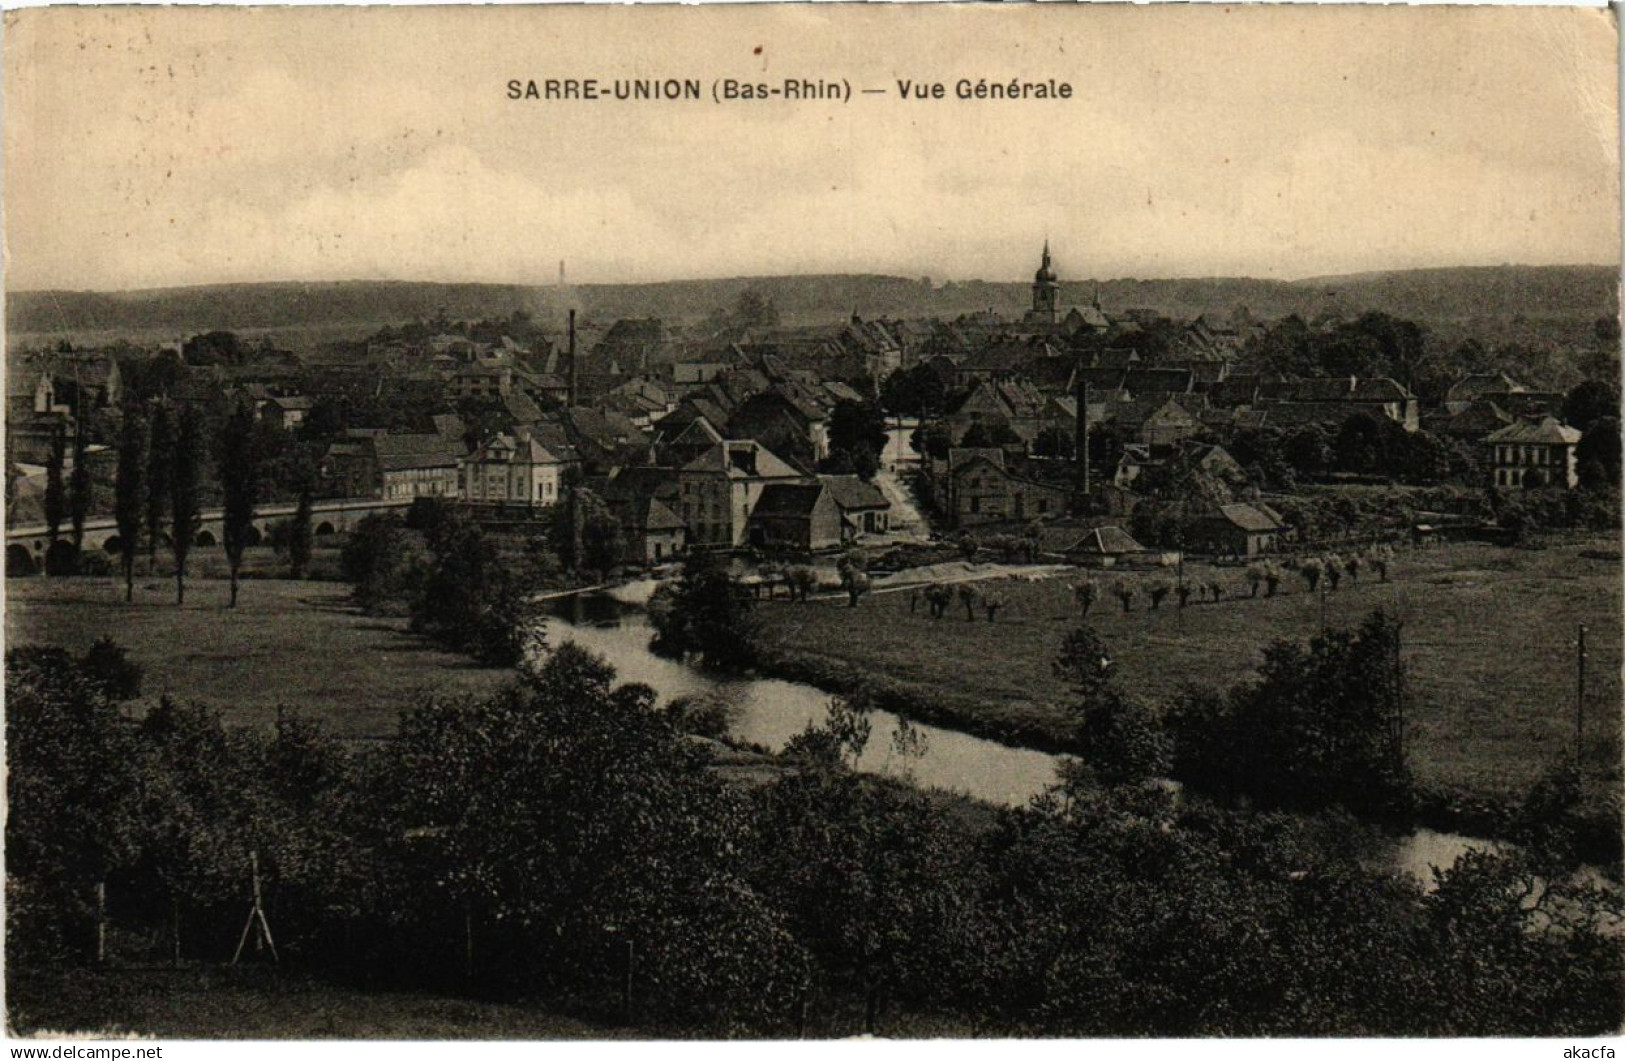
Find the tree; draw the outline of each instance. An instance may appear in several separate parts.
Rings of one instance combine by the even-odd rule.
[[[1119,581],[1113,585],[1113,593],[1119,600],[1125,613],[1130,612],[1135,594],[1134,588],[1126,582]]]
[[[70,480],[69,500],[70,504],[71,538],[74,562],[76,569],[82,553],[85,525],[92,502],[93,483],[88,453],[88,426],[84,416],[78,416],[76,420],[74,444],[74,465]]]
[[[1082,624],[1071,631],[1064,637],[1059,654],[1052,662],[1052,670],[1056,677],[1066,681],[1077,695],[1080,707],[1099,702],[1110,692],[1114,692],[1114,663],[1108,646],[1088,624]]]
[[[259,457],[255,445],[255,419],[252,405],[243,402],[227,417],[221,433],[219,452],[219,477],[223,495],[223,541],[230,573],[230,607],[236,607],[239,589],[239,574],[244,554],[254,530],[255,505],[259,486]]]
[[[204,421],[201,412],[194,406],[189,405],[182,411],[176,431],[169,491],[171,514],[171,549],[174,559],[178,606],[183,604],[187,558],[201,524],[201,498],[203,469],[207,458]]]
[[[126,602],[133,601],[133,576],[135,561],[139,549],[146,495],[146,483],[148,432],[143,407],[136,401],[126,407],[120,433],[115,488],[115,517],[118,529],[121,558],[126,585]]]
[[[1081,617],[1086,620],[1091,608],[1099,599],[1100,591],[1098,583],[1093,578],[1083,578],[1073,588],[1074,599],[1079,605]]]
[[[1601,380],[1584,380],[1569,391],[1565,398],[1562,411],[1564,421],[1571,426],[1584,429],[1599,419],[1606,417],[1618,418],[1620,411],[1620,397],[1616,386]]]
[[[408,535],[401,517],[390,513],[365,516],[349,533],[340,556],[341,569],[346,580],[352,584],[352,597],[365,612],[374,613],[405,604],[413,589],[422,578],[427,562],[420,548]]]
[[[928,365],[922,363],[906,369],[901,369],[889,375],[881,386],[880,399],[882,407],[889,413],[899,416],[912,416],[924,419],[944,409],[946,391],[941,376]]]
[[[62,522],[67,513],[67,500],[64,479],[66,459],[66,427],[59,423],[54,427],[46,468],[46,485],[43,502],[48,545],[54,545],[58,539]]]
[[[844,553],[837,565],[838,574],[849,599],[849,607],[855,608],[860,598],[870,589],[871,581],[867,572],[867,560],[861,550],[854,548]]]
[[[155,563],[157,550],[169,515],[175,460],[175,437],[174,424],[168,407],[160,402],[154,410],[150,421],[146,483],[146,524],[148,540],[149,573]]]
[[[926,588],[924,595],[930,607],[932,619],[941,619],[953,602],[953,591],[949,586],[938,583],[934,583]]]
[[[1576,449],[1577,473],[1582,486],[1591,490],[1605,490],[1619,487],[1621,480],[1621,457],[1622,443],[1619,417],[1608,415],[1589,422]]]
[[[871,480],[878,470],[880,456],[887,442],[887,436],[884,415],[876,403],[844,400],[836,404],[830,415],[828,427],[830,462],[841,462],[864,480]]]
[[[910,436],[910,446],[922,456],[942,460],[947,458],[949,450],[952,446],[951,432],[946,425],[936,421],[927,421],[921,423]]]
[[[1304,580],[1309,591],[1314,592],[1318,587],[1320,581],[1325,572],[1324,564],[1319,558],[1311,557],[1301,561],[1298,569],[1300,575]]]
[[[296,580],[303,578],[311,557],[312,545],[312,487],[308,477],[300,485],[298,500],[295,512],[288,526],[287,545],[291,577]]]
[[[960,583],[957,592],[957,596],[961,604],[965,609],[968,621],[974,622],[974,610],[980,598],[980,594],[976,587],[968,583]]]
[[[564,501],[554,507],[554,518],[550,540],[561,561],[571,570],[588,570],[607,574],[622,563],[625,553],[622,528],[619,519],[597,493],[578,483],[566,488]],[[580,556],[576,554],[575,520],[580,524]]]
[[[1307,646],[1281,641],[1266,649],[1257,682],[1238,685],[1225,694],[1206,690],[1190,692],[1170,711],[1169,727],[1175,738],[1175,775],[1196,787],[1224,797],[1247,795],[1263,806],[1312,810],[1333,806],[1385,816],[1402,812],[1412,796],[1403,743],[1404,668],[1400,658],[1398,623],[1376,611],[1355,630],[1327,630],[1313,637]]]
[[[1149,591],[1149,597],[1151,610],[1158,610],[1162,602],[1167,596],[1172,588],[1168,582],[1159,580],[1152,585]]]
[[[1109,695],[1082,709],[1082,759],[1099,779],[1108,785],[1137,784],[1167,774],[1172,762],[1172,744],[1155,717],[1145,706],[1112,689]]]
[[[649,614],[656,633],[650,648],[667,655],[699,654],[707,665],[723,669],[745,668],[756,660],[757,632],[750,596],[737,584],[718,557],[701,551],[690,555],[677,582],[663,584],[650,601]]]

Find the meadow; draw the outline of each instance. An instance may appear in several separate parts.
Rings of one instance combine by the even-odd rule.
[[[1173,572],[1093,573],[1102,590],[1088,620],[1109,645],[1122,686],[1154,705],[1168,705],[1189,685],[1223,689],[1252,677],[1267,645],[1279,640],[1305,641],[1323,626],[1352,626],[1377,608],[1401,618],[1408,676],[1410,759],[1422,784],[1491,799],[1519,794],[1574,747],[1577,625],[1589,627],[1585,708],[1589,757],[1617,756],[1620,730],[1621,571],[1617,541],[1602,539],[1521,550],[1473,544],[1401,551],[1384,583],[1369,569],[1331,593],[1310,592],[1302,578],[1288,571],[1275,598],[1253,597],[1242,568],[1187,565],[1187,583],[1221,582],[1225,595],[1179,608],[1173,594],[1151,611],[1147,592],[1152,581],[1173,579]],[[804,664],[835,666],[884,676],[889,684],[933,704],[934,721],[990,735],[1035,734],[1063,745],[1072,734],[1067,687],[1050,669],[1063,636],[1082,619],[1070,578],[1035,581],[1000,579],[975,585],[1005,602],[992,624],[979,608],[972,622],[957,601],[942,619],[931,619],[926,603],[906,591],[871,595],[850,609],[843,600],[764,604],[758,609],[768,646]],[[1131,611],[1125,613],[1110,589],[1120,580],[1137,588]]]
[[[409,631],[406,620],[365,616],[349,602],[349,587],[343,583],[256,579],[243,582],[238,608],[227,609],[228,585],[220,579],[190,578],[184,607],[175,606],[173,581],[162,578],[138,578],[134,603],[125,603],[121,578],[23,578],[7,582],[6,643],[58,645],[78,653],[103,635],[115,639],[144,670],[143,703],[164,694],[217,707],[231,724],[268,725],[282,706],[322,720],[334,734],[347,738],[377,738],[394,734],[398,712],[431,693],[483,695],[494,691],[511,676],[511,671],[482,667]]]

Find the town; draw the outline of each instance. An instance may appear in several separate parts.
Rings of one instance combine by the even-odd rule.
[[[21,343],[8,360],[7,524],[9,753],[55,764],[13,795],[12,862],[30,911],[12,941],[47,972],[18,981],[25,1020],[169,1028],[123,987],[65,994],[56,966],[165,967],[166,999],[266,999],[260,975],[302,975],[314,994],[404,985],[503,1006],[534,989],[552,1001],[502,1011],[529,1035],[599,1035],[605,1027],[764,1035],[963,1034],[978,1021],[1014,1034],[1599,1030],[1618,1018],[1620,328],[1610,313],[1416,320],[1325,288],[1320,314],[1154,310],[1111,298],[1125,284],[1068,278],[1061,243],[1037,242],[1021,308],[787,320],[773,295],[796,278],[747,283],[680,316],[601,316],[565,279],[526,303],[494,292],[484,315],[419,315],[329,338],[214,327],[172,339]],[[1314,949],[1358,921],[1373,940],[1303,974],[1330,985],[1349,963],[1441,1002],[1407,1009],[1389,992],[1281,1012],[1278,955],[1233,991],[1218,968],[1163,969],[1159,927],[1186,905],[1187,875],[1233,904],[1196,932],[1205,963],[1258,923]],[[1092,888],[1140,888],[1145,858],[1188,866],[1129,912],[1133,927],[1060,940]],[[1110,983],[1062,969],[1037,986],[1019,970],[1059,952],[1130,957],[1140,971]],[[1483,966],[1516,972],[1518,1006],[1483,1002]],[[515,837],[540,837],[590,869],[560,873]],[[80,838],[69,861],[31,823],[51,820]],[[1495,896],[1541,887],[1537,946],[1524,908]],[[1144,1012],[1127,1000],[1153,985],[1184,1001]],[[1456,934],[1462,916],[1493,921],[1495,943]],[[87,789],[72,763],[125,763]],[[717,866],[751,897],[706,894]],[[277,1015],[253,1027],[312,1033],[304,1018]],[[427,927],[395,935],[397,901]],[[1028,883],[1040,863],[1067,887]],[[1241,1009],[1194,1017],[1214,997]],[[668,803],[641,810],[646,783]]]
[[[1503,364],[1476,338],[1446,350],[1418,324],[1374,311],[1347,318],[1256,320],[1245,310],[1179,321],[1131,307],[1067,304],[1046,242],[1024,314],[971,313],[951,320],[850,317],[827,325],[781,326],[772,303],[751,291],[700,321],[566,319],[549,328],[521,308],[497,319],[412,321],[300,354],[217,330],[164,346],[27,350],[11,360],[7,430],[8,573],[102,566],[122,548],[113,510],[122,423],[131,409],[198,415],[214,434],[236,408],[251,410],[258,463],[266,469],[253,501],[267,511],[308,499],[323,512],[407,510],[418,498],[459,506],[509,537],[548,526],[551,510],[578,491],[607,506],[615,520],[610,567],[650,568],[698,549],[811,559],[853,546],[924,546],[934,541],[1029,542],[1031,557],[1100,565],[1172,551],[1222,560],[1428,539],[1514,541],[1533,528],[1613,529],[1618,475],[1617,332],[1606,318],[1554,376]],[[221,544],[218,513],[195,533],[200,549]],[[343,517],[317,520],[318,535],[345,527]],[[271,524],[259,519],[248,544],[258,546]]]

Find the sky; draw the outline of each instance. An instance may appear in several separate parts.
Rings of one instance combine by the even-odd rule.
[[[1004,281],[1029,278],[1046,237],[1063,280],[1237,275],[1290,278],[1426,266],[1619,262],[1618,91],[1614,26],[1607,12],[1576,8],[1049,6],[731,6],[702,8],[45,8],[6,12],[3,194],[7,289],[109,290],[237,281],[375,279],[554,283],[561,259],[575,284],[837,271]],[[508,80],[567,78],[698,77],[707,97],[700,102],[509,101]],[[817,77],[888,92],[844,101],[713,103],[716,78],[758,82]],[[957,79],[1064,80],[1071,100],[963,101],[952,98]],[[901,101],[896,79],[945,82],[947,100]]]

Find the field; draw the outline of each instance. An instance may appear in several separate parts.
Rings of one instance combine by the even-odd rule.
[[[44,970],[19,972],[8,978],[8,1015],[13,1035],[54,1037],[63,1033],[196,1039],[606,1039],[635,1035],[631,1029],[591,1023],[528,1005],[517,1005],[398,992],[365,991],[258,967],[224,968],[212,966],[172,969],[149,967],[102,972],[91,970]]]
[[[1599,753],[1616,748],[1620,727],[1621,573],[1617,542],[1603,540],[1528,551],[1466,545],[1401,552],[1384,584],[1368,571],[1324,598],[1326,624],[1351,625],[1377,607],[1391,610],[1404,622],[1404,660],[1408,664],[1413,768],[1423,784],[1492,799],[1517,794],[1572,747],[1575,717],[1577,623],[1588,624],[1587,732]],[[994,622],[968,622],[957,602],[944,620],[932,620],[923,601],[911,613],[909,592],[872,595],[850,610],[843,602],[773,603],[759,608],[769,643],[803,661],[869,670],[938,705],[938,720],[983,732],[1048,732],[1064,739],[1066,686],[1052,675],[1050,664],[1065,632],[1080,621],[1068,580],[979,582],[1007,603]],[[1149,611],[1145,587],[1163,574],[1096,574],[1104,591],[1120,578],[1140,586],[1130,614],[1106,591],[1091,610],[1090,621],[1111,647],[1124,686],[1155,704],[1167,704],[1189,683],[1225,687],[1251,676],[1265,646],[1278,639],[1306,640],[1321,624],[1322,599],[1290,572],[1276,599],[1251,599],[1241,569],[1192,566],[1186,568],[1187,581],[1219,580],[1227,589],[1223,601],[1194,603],[1181,613],[1171,595],[1157,611]]]
[[[280,704],[323,720],[335,734],[353,739],[393,734],[397,712],[427,692],[482,694],[494,690],[511,675],[507,670],[482,668],[407,631],[405,620],[366,617],[348,603],[348,586],[333,582],[244,581],[236,610],[227,609],[227,583],[213,579],[189,579],[185,607],[175,607],[173,582],[161,579],[138,579],[134,604],[124,603],[122,581],[98,578],[9,580],[7,587],[6,644],[57,644],[79,653],[100,636],[112,636],[145,669],[144,695],[151,700],[164,693],[217,706],[232,724],[263,725],[273,721]]]

